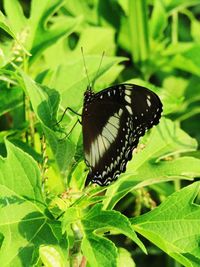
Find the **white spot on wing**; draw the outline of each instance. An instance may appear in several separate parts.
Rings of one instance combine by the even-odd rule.
[[[132,111],[131,107],[128,105],[125,106],[129,113],[130,114],[132,115],[133,114]]]
[[[118,112],[114,113],[113,116],[111,116],[106,124],[103,128],[101,134],[98,135],[95,140],[91,143],[90,152],[88,153],[85,152],[85,156],[87,160],[92,167],[95,167],[98,163],[99,161],[104,155],[109,148],[112,143],[117,137],[120,126],[120,117],[124,111],[120,108]],[[109,167],[107,171],[111,171],[109,169]]]
[[[125,94],[125,99],[127,103],[131,104],[131,100],[130,96],[126,95]]]
[[[121,114],[122,116],[123,111],[120,107],[118,114],[120,118]]]
[[[127,89],[132,89],[132,85],[126,84],[125,87]]]
[[[125,94],[128,96],[130,96],[132,92],[130,91],[132,90],[125,90]]]
[[[149,99],[147,97],[147,104],[150,108],[151,104],[151,103]]]

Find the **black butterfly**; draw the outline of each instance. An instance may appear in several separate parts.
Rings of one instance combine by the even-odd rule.
[[[132,84],[120,84],[105,89],[98,93],[93,93],[91,86],[88,87],[84,95],[84,103],[82,115],[83,139],[85,160],[90,169],[87,180],[102,186],[109,185],[112,181],[116,180],[120,173],[125,172],[127,163],[132,157],[132,152],[135,147],[136,149],[140,137],[144,135],[146,131],[154,125],[158,124],[161,116],[162,108],[162,104],[158,96],[147,88]]]

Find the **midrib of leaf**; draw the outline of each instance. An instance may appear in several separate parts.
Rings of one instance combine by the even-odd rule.
[[[38,217],[34,219],[33,218],[29,219],[16,221],[12,221],[12,223],[10,222],[2,224],[0,224],[0,226],[8,226],[20,223],[21,222],[25,223],[23,222],[35,221],[43,219],[46,221],[47,221],[47,218],[43,216],[42,217]],[[8,217],[7,213],[3,214],[8,218]],[[44,224],[46,223],[45,221]]]
[[[35,201],[33,202],[38,201],[35,199],[32,201],[28,200],[27,198],[23,198],[22,196],[17,194],[17,193],[6,186],[4,185],[0,185],[0,187],[6,188],[6,190],[10,192],[14,195],[18,197],[20,199],[24,200],[24,202],[29,202],[27,203],[31,204],[31,206],[35,207],[36,210],[43,214],[43,211],[34,203],[32,202]],[[44,203],[38,202],[40,203],[44,205]]]

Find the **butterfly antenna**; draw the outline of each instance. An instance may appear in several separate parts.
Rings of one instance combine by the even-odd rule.
[[[103,58],[105,55],[105,51],[103,51],[101,58],[100,63],[95,76],[93,81],[92,86],[94,86],[94,84],[98,76],[100,69],[100,68],[102,64]]]
[[[85,71],[88,81],[88,88],[90,88],[91,84],[89,77],[88,72],[86,65],[85,57],[84,56],[83,47],[81,47],[81,51],[84,65]]]

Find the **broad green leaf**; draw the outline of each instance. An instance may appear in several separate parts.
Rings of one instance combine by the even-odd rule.
[[[81,53],[81,47],[83,47],[85,57],[88,54],[93,55],[99,55],[99,59],[97,63],[99,64],[101,56],[104,50],[106,55],[114,55],[115,47],[114,39],[115,37],[115,32],[110,28],[90,27],[86,27],[81,33],[78,43],[75,48],[76,49],[72,50],[66,47],[66,39],[62,40],[47,48],[44,54],[47,67],[53,70],[61,65],[65,65],[66,62],[73,61],[75,57],[80,57],[82,65],[83,67],[83,61]],[[104,63],[104,58],[103,61]],[[87,66],[87,61],[86,64]]]
[[[122,8],[125,14],[127,15],[128,13],[128,0],[118,0],[118,2]]]
[[[60,99],[59,94],[56,90],[45,87],[35,83],[31,78],[24,73],[25,72],[20,71],[25,85],[25,89],[29,97],[34,111],[36,116],[42,125],[44,131],[51,148],[57,164],[61,172],[65,172],[71,162],[73,157],[75,153],[75,144],[70,138],[66,138],[61,141],[61,136],[58,136],[55,131],[52,131],[53,125],[55,129],[56,119],[56,115]]]
[[[117,266],[118,267],[136,267],[136,266],[131,256],[130,251],[129,253],[126,249],[122,248],[119,248],[118,251]]]
[[[67,107],[71,107],[77,112],[83,104],[83,95],[86,89],[88,84],[88,80],[85,74],[85,70],[84,68],[82,56],[80,55],[79,57],[72,60],[67,64],[60,66],[54,74],[50,86],[57,89],[60,93],[62,98],[61,105],[63,111]],[[105,73],[114,65],[121,62],[127,58],[121,57],[104,57],[102,65],[99,71],[98,77],[96,75],[98,69],[101,56],[85,56],[88,72],[89,78],[91,82]],[[66,72],[68,74],[66,77]]]
[[[80,18],[69,18],[66,16],[53,17],[54,13],[59,10],[62,5],[64,5],[65,0],[58,0],[54,1],[44,0],[43,1],[37,0],[31,0],[31,6],[30,15],[29,19],[25,18],[23,13],[22,8],[17,0],[5,0],[5,9],[10,22],[14,30],[15,34],[20,34],[19,37],[24,31],[28,30],[26,36],[24,40],[26,48],[31,51],[32,57],[30,58],[30,62],[33,62],[45,49],[53,44],[59,40],[59,39],[72,33],[79,24],[80,24],[81,20]],[[9,28],[4,29],[10,34],[10,32],[8,32]],[[51,26],[48,26],[50,22]]]
[[[81,219],[81,216],[82,214],[79,208],[75,207],[70,207],[65,211],[62,221],[62,230],[63,234],[65,232],[67,227],[71,224],[77,222],[77,220]]]
[[[89,266],[102,267],[102,266],[115,267],[117,266],[117,249],[114,244],[109,240],[100,236],[94,235],[95,234],[90,234],[90,235],[84,238],[83,239],[81,249],[82,247],[83,254],[86,258],[89,263]]]
[[[42,2],[39,0],[33,0],[31,3],[31,9],[30,24],[32,32],[33,32],[32,36],[32,40],[29,40],[29,45],[32,49],[31,50],[32,55],[33,53],[32,61],[36,59],[45,49],[53,44],[61,38],[72,33],[79,24],[80,24],[81,20],[80,18],[70,19],[65,16],[59,16],[58,19],[52,17],[54,13],[59,10],[62,5],[64,4],[65,0],[57,0],[53,1],[43,0]],[[47,22],[50,22],[51,21],[52,25],[47,28]],[[51,19],[52,18],[52,22]]]
[[[69,167],[73,160],[76,150],[76,144],[68,138],[65,138],[63,139],[56,134],[55,131],[54,131],[49,128],[45,126],[43,126],[44,131],[52,151],[57,164],[62,175],[63,174],[64,174]]]
[[[60,223],[51,221],[46,214],[46,205],[43,199],[41,188],[41,179],[39,169],[35,161],[27,154],[7,141],[6,142],[8,156],[6,159],[0,158],[0,196],[1,200],[0,219],[0,232],[3,237],[0,254],[0,261],[3,266],[16,266],[20,267],[33,265],[37,262],[39,255],[39,247],[42,245],[52,245],[60,247],[64,254],[67,247],[66,241],[62,235],[61,230]]]
[[[21,106],[23,103],[23,92],[21,88],[16,86],[15,87],[9,88],[3,87],[5,88],[1,88],[0,101],[1,105],[0,106],[0,116],[16,108],[17,107]]]
[[[66,3],[64,7],[66,13],[69,14],[70,14],[75,17],[79,16],[81,13],[84,17],[84,21],[88,22],[93,25],[97,25],[99,22],[98,10],[98,6],[96,1],[93,1],[92,5],[90,5],[90,1],[86,1],[75,0],[71,1],[66,1]]]
[[[128,17],[129,23],[130,33],[132,60],[137,63],[142,62],[148,59],[149,51],[149,41],[148,24],[147,9],[148,11],[147,1],[143,0],[139,1],[135,0],[129,0],[129,13]]]
[[[195,198],[200,191],[200,183],[196,182],[191,185],[186,187],[170,196],[161,205],[150,212],[132,219],[132,224],[134,229],[161,249],[166,253],[184,266],[189,267],[199,267],[200,257],[199,243],[200,235],[199,229],[200,221],[200,206],[194,203]]]
[[[200,76],[200,45],[198,44],[194,44],[191,48],[181,53],[174,56],[170,62],[170,66],[180,69],[193,74],[196,75]]]
[[[144,137],[145,143],[145,148],[134,154],[132,159],[128,164],[126,173],[121,176],[114,184],[110,186],[106,193],[107,197],[104,201],[104,207],[111,208],[125,195],[130,191],[141,186],[145,186],[161,182],[177,179],[191,179],[200,175],[200,160],[192,157],[181,157],[181,153],[196,150],[197,146],[196,141],[189,136],[174,123],[171,121],[163,118],[158,126],[152,129],[151,133],[148,137]],[[170,160],[167,159],[168,155],[172,157]]]
[[[20,71],[21,75],[23,79],[25,87],[25,89],[29,97],[35,113],[39,121],[48,127],[52,127],[56,122],[56,115],[60,99],[59,100],[59,95],[57,91],[46,87],[42,87],[33,80],[26,74],[21,70]]]
[[[132,48],[131,43],[131,39],[126,37],[130,35],[130,30],[127,17],[123,16],[121,18],[120,28],[118,36],[118,40],[117,41],[120,47],[124,49],[125,50],[130,53]]]
[[[103,237],[101,237],[97,234],[103,233],[109,230],[114,233],[121,233],[125,235],[131,239],[146,253],[146,250],[144,246],[141,242],[137,237],[134,232],[131,231],[129,220],[123,215],[119,212],[115,211],[105,211],[101,209],[102,205],[97,203],[81,220],[85,234],[83,241],[82,248],[84,254],[89,262],[90,266],[116,266],[116,249],[114,245],[109,241]],[[105,247],[110,247],[110,250],[105,249]],[[115,261],[112,260],[115,258]]]
[[[191,34],[196,42],[200,43],[200,34],[199,36],[200,28],[200,22],[194,18],[191,20]]]
[[[158,39],[162,37],[164,29],[166,28],[167,24],[167,14],[163,4],[163,2],[162,0],[158,0],[154,2],[153,10],[152,15],[150,21],[150,29],[151,37],[154,39]]]
[[[33,205],[34,202],[37,207],[38,205],[37,209],[43,211],[45,207],[41,190],[41,186],[40,175],[39,169],[35,161],[27,154],[23,152],[18,148],[13,145],[6,140],[7,152],[8,155],[6,160],[1,158],[0,168],[1,172],[0,179],[1,185],[6,188],[6,190],[12,191],[14,195],[18,196],[22,196],[26,199],[31,199]],[[16,201],[17,203],[17,198]]]
[[[88,27],[81,32],[81,35],[78,43],[75,50],[76,54],[80,55],[81,49],[81,47],[83,47],[85,55],[90,54],[90,55],[95,54],[93,55],[98,54],[101,55],[105,50],[105,55],[108,56],[114,56],[116,47],[115,40],[115,32],[113,28],[107,27],[101,28],[103,27]]]

